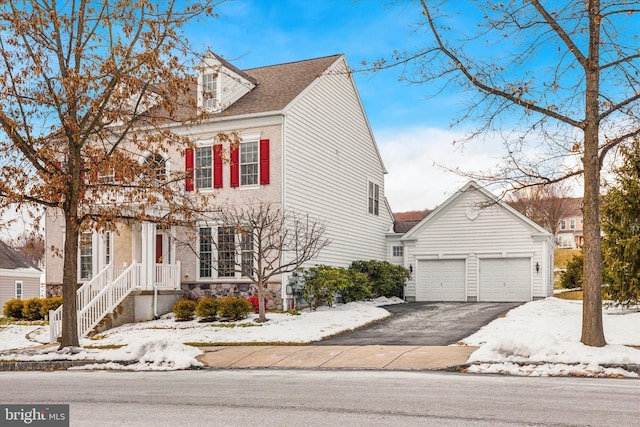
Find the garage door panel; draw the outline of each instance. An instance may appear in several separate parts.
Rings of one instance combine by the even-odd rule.
[[[423,260],[418,262],[416,297],[416,301],[466,301],[466,265],[465,260]]]
[[[531,301],[531,262],[530,258],[501,258],[499,259],[480,259],[479,301],[504,302]]]

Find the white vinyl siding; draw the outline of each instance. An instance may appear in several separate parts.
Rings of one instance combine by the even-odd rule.
[[[469,190],[462,193],[452,202],[430,216],[427,222],[408,236],[412,240],[405,242],[406,262],[415,266],[418,259],[466,258],[467,300],[473,301],[482,298],[479,294],[479,263],[485,258],[527,258],[529,263],[524,274],[529,275],[531,290],[529,294],[535,297],[547,297],[548,273],[549,248],[550,243],[543,238],[533,238],[540,232],[498,204],[490,205],[480,210],[474,219],[474,211],[487,202],[486,197],[478,191]],[[413,277],[407,284],[407,296],[416,296],[416,281]],[[537,261],[542,267],[540,274],[531,274],[531,265],[535,265]]]
[[[353,260],[364,259],[387,260],[387,250],[386,235],[393,221],[384,199],[384,170],[376,146],[354,85],[345,72],[344,62],[340,61],[335,68],[321,77],[289,108],[285,123],[285,166],[284,201],[287,209],[301,210],[325,221],[327,230],[326,235],[332,242],[313,263],[347,267]],[[379,184],[379,212],[377,216],[368,213],[368,185],[370,181]]]
[[[16,270],[10,269],[0,269],[0,307],[3,307],[6,301],[16,298],[16,293],[17,289],[16,282],[20,282],[21,299],[26,299],[24,300],[36,297],[40,297],[40,278],[41,272],[33,268]]]

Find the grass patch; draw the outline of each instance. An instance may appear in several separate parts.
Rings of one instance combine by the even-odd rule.
[[[103,350],[114,349],[118,349],[126,346],[126,344],[111,344],[109,345],[92,345],[84,346],[84,348],[89,349],[96,349]]]
[[[570,300],[583,300],[583,291],[581,290],[575,290],[573,291],[569,291],[556,294],[554,296],[561,299]]]
[[[558,268],[562,269],[566,268],[567,263],[573,258],[573,256],[581,254],[581,249],[556,249],[554,252],[554,268]]]
[[[44,326],[49,324],[49,322],[41,320],[37,321],[20,320],[16,320],[12,318],[6,317],[2,316],[4,317],[0,317],[0,326],[18,325],[19,326]]]
[[[232,323],[216,323],[208,325],[208,326],[216,328],[234,328],[239,327],[237,328],[250,327],[258,327],[262,326],[262,324],[256,323],[242,323],[238,324]]]
[[[310,345],[313,341],[305,342],[281,342],[278,341],[274,342],[184,342],[183,344],[190,346],[197,347],[202,347],[243,346],[305,346]]]

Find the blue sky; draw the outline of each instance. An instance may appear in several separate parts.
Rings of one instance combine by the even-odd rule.
[[[218,18],[188,29],[187,34],[194,48],[199,50],[208,47],[241,69],[294,61],[340,53],[344,54],[353,70],[360,68],[363,60],[370,62],[389,55],[395,50],[412,49],[424,44],[424,34],[415,33],[416,26],[421,20],[419,4],[413,1],[351,0],[239,0],[221,4],[217,10]],[[363,103],[389,173],[386,178],[386,195],[394,211],[434,208],[466,182],[466,178],[451,174],[433,166],[434,161],[452,166],[476,167],[480,164],[492,165],[496,163],[495,156],[500,153],[488,146],[470,145],[462,152],[452,150],[451,142],[462,135],[462,129],[450,130],[449,125],[460,109],[460,93],[451,93],[430,97],[434,87],[411,85],[400,81],[401,69],[395,68],[376,73],[356,73],[355,78]]]

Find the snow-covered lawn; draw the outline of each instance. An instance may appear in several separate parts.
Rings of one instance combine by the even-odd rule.
[[[183,369],[200,365],[196,358],[202,351],[185,343],[302,343],[314,341],[387,317],[389,313],[379,306],[402,301],[379,299],[374,301],[344,304],[331,308],[323,307],[313,312],[304,309],[300,315],[268,313],[269,321],[261,325],[254,322],[255,315],[238,323],[200,323],[196,321],[176,322],[171,315],[155,321],[126,325],[106,331],[93,339],[81,339],[82,348],[68,349],[59,353],[54,347],[46,349],[23,349],[47,342],[48,327],[18,326],[0,326],[0,360],[97,360],[105,362],[97,366],[90,365],[83,368],[152,370]],[[463,340],[463,344],[481,347],[469,359],[469,372],[498,373],[525,375],[637,376],[637,374],[611,365],[640,365],[640,350],[629,346],[640,346],[640,311],[605,310],[603,322],[608,345],[602,348],[587,347],[580,343],[582,302],[549,298],[522,305]],[[115,363],[121,361],[131,363],[125,366]],[[10,351],[17,348],[23,348],[19,351]]]
[[[89,364],[86,368],[154,370],[169,369],[182,369],[200,365],[196,358],[202,351],[185,343],[306,343],[320,340],[325,337],[360,327],[368,323],[388,317],[390,313],[379,306],[404,302],[400,299],[379,298],[372,301],[341,304],[331,308],[321,307],[312,312],[306,309],[295,315],[284,313],[267,313],[268,322],[261,324],[254,322],[256,315],[251,315],[243,321],[230,323],[201,323],[196,320],[177,323],[171,313],[158,320],[125,325],[109,330],[90,339],[81,339],[81,347],[58,352],[54,346],[44,349],[33,349],[48,341],[48,327],[27,327],[15,325],[0,327],[0,360],[97,360],[109,362],[98,366]],[[117,365],[117,361],[136,362],[125,366]],[[28,332],[31,339],[24,337]]]
[[[638,376],[633,372],[628,372],[618,369],[607,369],[606,365],[640,365],[640,350],[629,346],[640,346],[640,312],[615,309],[605,309],[603,317],[604,330],[608,345],[602,348],[588,347],[580,342],[581,332],[582,302],[551,298],[528,303],[510,311],[505,317],[497,319],[463,341],[465,345],[481,346],[478,350],[471,355],[468,362],[475,364],[469,368],[469,372],[506,373],[520,375],[535,375]]]

